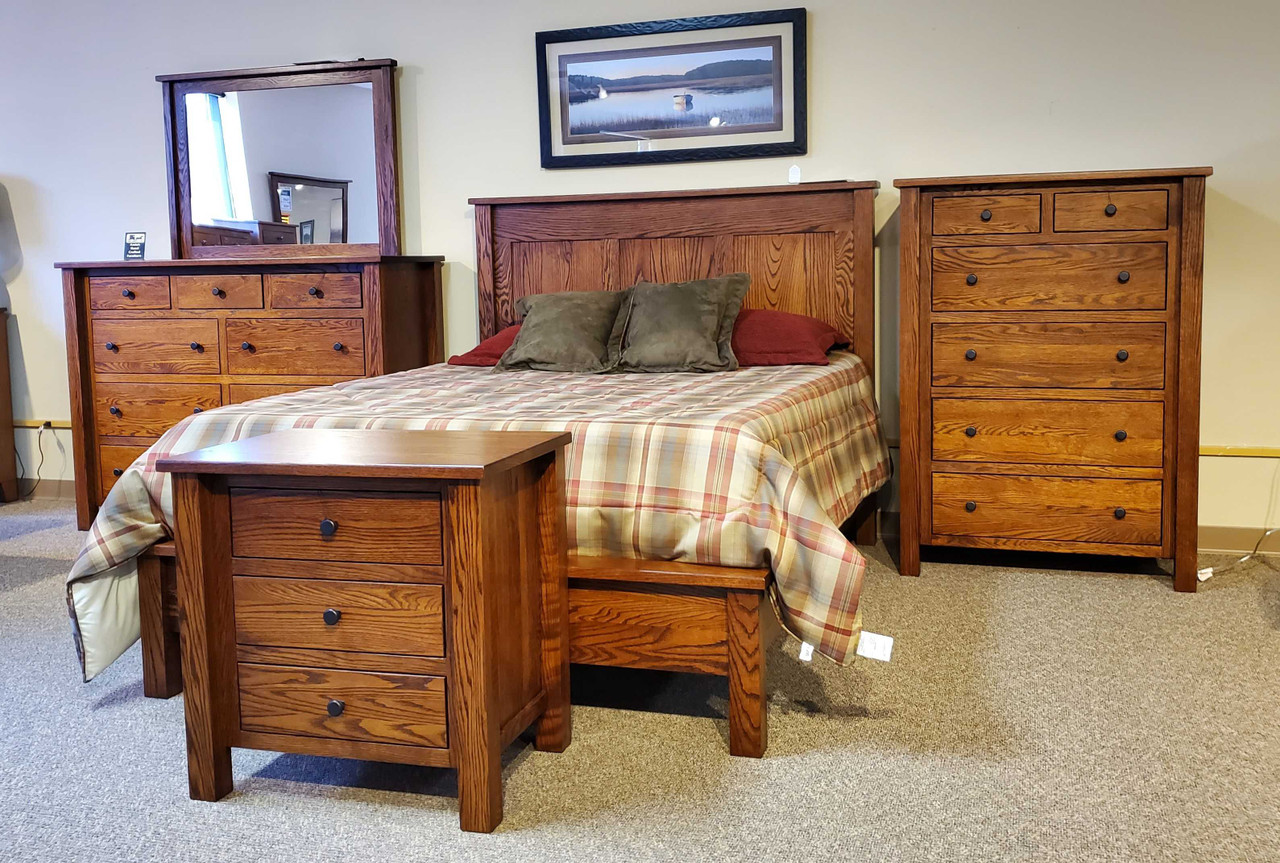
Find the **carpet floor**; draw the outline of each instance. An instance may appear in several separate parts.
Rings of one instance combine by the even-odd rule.
[[[187,800],[182,701],[143,698],[137,646],[92,684],[81,684],[65,615],[63,576],[82,538],[65,503],[39,501],[0,507],[0,860],[41,861],[560,861],[729,860],[1006,861],[1280,861],[1280,572],[1273,561],[1253,562],[1213,577],[1196,595],[1181,595],[1148,563],[1102,573],[1096,560],[1056,569],[1047,559],[952,557],[925,562],[922,578],[899,578],[882,546],[876,549],[863,600],[867,627],[897,639],[890,664],[858,659],[851,668],[798,660],[794,642],[776,645],[769,656],[770,747],[763,761],[728,756],[725,685],[712,677],[575,669],[574,743],[563,755],[538,753],[519,741],[505,753],[506,818],[490,837],[457,830],[456,785],[451,771],[236,750],[234,793],[218,805]]]

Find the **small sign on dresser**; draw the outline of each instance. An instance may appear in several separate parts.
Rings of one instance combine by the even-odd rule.
[[[125,236],[124,251],[124,260],[145,260],[145,254],[146,232],[126,232]]]

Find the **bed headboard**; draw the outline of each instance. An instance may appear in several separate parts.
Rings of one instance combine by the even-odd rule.
[[[745,307],[775,309],[811,315],[830,323],[851,339],[853,349],[870,368],[874,362],[874,196],[879,183],[872,181],[672,192],[512,198],[477,198],[470,201],[475,207],[480,338],[486,338],[515,321],[514,303],[524,295],[571,290],[621,290],[641,280],[672,283],[745,270],[753,278]]]

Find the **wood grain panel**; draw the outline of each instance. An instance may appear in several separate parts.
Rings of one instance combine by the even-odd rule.
[[[642,281],[657,283],[671,283],[697,280],[731,272],[732,263],[725,261],[717,261],[715,237],[705,236],[618,240],[620,273],[619,284],[625,288]]]
[[[140,456],[146,451],[147,446],[103,445],[98,448],[99,457],[98,461],[100,473],[99,500],[104,500],[115,483],[127,468]]]
[[[94,392],[94,421],[98,433],[103,436],[144,437],[157,438],[178,422],[196,412],[218,407],[221,403],[221,390],[218,384],[169,384],[97,383]],[[113,407],[118,413],[111,413]]]
[[[448,747],[445,683],[444,678],[412,675],[284,667],[239,663],[240,727],[252,731],[433,747]],[[331,716],[327,706],[334,700],[344,704],[340,716]]]
[[[983,246],[934,248],[932,255],[932,306],[937,311],[1013,310],[1081,310],[1164,309],[1166,302],[1166,243],[1054,244],[1027,246]]]
[[[1038,193],[1012,195],[972,195],[936,198],[933,202],[932,231],[934,235],[961,235],[1035,233],[1040,232],[1041,218],[1041,197]],[[990,214],[988,219],[983,218],[984,213]]]
[[[1093,479],[1056,477],[1030,477],[935,473],[932,478],[932,508],[933,530],[936,534],[1088,542],[1159,545],[1161,538],[1161,481],[1147,480]]]
[[[261,274],[215,274],[197,275],[172,275],[171,281],[177,307],[181,309],[261,309],[263,305],[263,283]]]
[[[292,274],[266,273],[265,281],[270,307],[277,309],[313,308],[358,308],[362,307],[361,277],[359,273],[343,272],[310,272]]]
[[[735,269],[751,274],[751,284],[744,305],[749,308],[768,309],[806,315],[809,310],[806,276],[805,235],[800,234],[735,235],[733,242]]]
[[[125,276],[97,276],[89,278],[90,308],[96,310],[138,309],[170,309],[171,303],[169,277],[165,275],[129,275]]]
[[[934,324],[932,346],[933,367],[932,381],[935,386],[1039,387],[1159,389],[1164,386],[1164,323],[1029,323],[1004,324]],[[968,350],[975,351],[974,360],[965,359]],[[1127,351],[1127,360],[1119,360],[1120,351]]]
[[[932,400],[933,454],[934,461],[983,461],[1022,464],[1081,464],[1150,467],[1162,465],[1163,445],[1163,402],[1143,402],[1005,399],[964,399],[942,398]]]
[[[225,321],[228,350],[228,372],[232,374],[253,374],[359,376],[365,374],[365,347],[364,322],[358,318],[298,318],[294,319],[233,319]]]
[[[442,564],[441,511],[439,496],[372,492],[333,493],[285,490],[233,489],[232,494],[232,547],[237,557],[430,564]],[[326,519],[337,523],[332,536],[323,536],[320,525]]]
[[[183,374],[216,374],[221,371],[218,325],[215,320],[168,320],[162,327],[149,320],[124,320],[95,318],[92,322],[93,366],[96,373]]]
[[[513,243],[511,248],[513,301],[527,295],[568,291],[594,291],[615,289],[617,285],[616,272],[610,272],[608,242],[601,240],[586,241],[540,242],[525,242]]]
[[[439,585],[417,585],[237,576],[234,580],[236,639],[241,644],[431,656],[444,656],[443,590]],[[337,611],[340,616],[332,625],[323,618],[327,611]]]
[[[306,383],[254,384],[231,383],[228,387],[228,404],[237,404],[253,400],[300,391],[319,385]]]
[[[728,671],[727,625],[724,592],[713,589],[662,587],[572,582],[569,592],[570,655],[572,663],[672,670],[726,675]]]
[[[1109,190],[1101,192],[1059,192],[1054,195],[1054,231],[1100,231],[1163,230],[1168,227],[1169,203],[1167,190],[1149,190],[1131,191]],[[1109,206],[1114,208],[1110,214],[1106,211]]]

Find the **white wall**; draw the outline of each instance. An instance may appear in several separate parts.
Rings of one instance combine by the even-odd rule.
[[[798,160],[807,179],[876,178],[886,185],[876,207],[885,276],[881,295],[882,399],[886,415],[897,417],[895,392],[896,176],[1214,164],[1217,174],[1209,180],[1205,286],[1203,442],[1279,446],[1280,292],[1273,261],[1280,239],[1280,5],[1272,0],[1073,0],[809,0],[810,155]],[[783,182],[788,159],[548,172],[539,168],[533,35],[534,31],[786,5],[748,0],[566,0],[554,3],[424,0],[315,5],[302,17],[293,5],[224,1],[218,12],[158,1],[111,4],[81,1],[0,9],[0,179],[12,200],[24,263],[10,278],[15,406],[18,417],[65,418],[68,413],[59,282],[52,261],[120,256],[124,230],[147,229],[155,256],[168,231],[160,93],[154,74],[286,63],[320,58],[391,57],[398,58],[406,251],[446,254],[447,343],[454,352],[476,341],[473,234],[468,196],[672,189]],[[1203,460],[1202,523],[1245,526],[1263,524],[1277,461]],[[44,474],[69,476],[69,466],[53,457]],[[30,434],[20,433],[24,459],[30,456]]]

